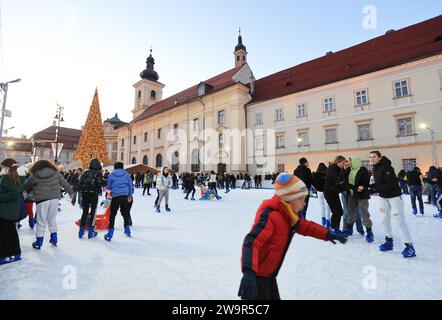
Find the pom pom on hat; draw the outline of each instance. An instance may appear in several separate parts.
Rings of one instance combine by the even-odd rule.
[[[276,195],[280,196],[283,201],[288,202],[297,199],[303,198],[308,195],[308,190],[304,182],[294,175],[287,173],[281,173],[275,181],[274,186],[275,191]]]

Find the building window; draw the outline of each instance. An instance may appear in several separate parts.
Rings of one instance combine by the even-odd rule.
[[[158,128],[157,135],[157,139],[161,139],[162,131],[161,127],[159,130]]]
[[[192,172],[199,172],[200,170],[200,164],[199,151],[198,149],[194,149],[192,152],[191,157],[191,168]]]
[[[138,137],[134,136],[133,139],[133,144],[136,145],[137,139],[136,138]]]
[[[368,104],[368,95],[367,90],[363,89],[365,90],[360,90],[355,92],[356,106],[364,105]]]
[[[337,143],[337,129],[335,128],[328,128],[325,130],[326,140],[326,144]]]
[[[156,99],[156,93],[153,89],[151,92],[151,97],[152,99]]]
[[[371,134],[371,124],[360,124],[357,126],[358,134],[358,139],[359,141],[370,140],[372,139]]]
[[[283,108],[281,107],[279,107],[275,109],[275,121],[283,121],[284,119]]]
[[[409,95],[408,80],[403,80],[394,83],[395,95],[396,98],[404,97]]]
[[[124,161],[124,156],[123,152],[121,152],[120,159],[122,161]]]
[[[256,113],[255,116],[255,124],[258,125],[262,125],[263,123],[263,115],[260,111],[259,113]]]
[[[263,150],[264,148],[264,141],[263,136],[256,136],[255,139],[255,150]]]
[[[361,166],[366,168],[369,172],[372,172],[373,170],[373,166],[370,162],[369,160],[362,160],[361,165]]]
[[[132,163],[131,161],[132,164],[136,164],[137,162],[136,158],[134,156],[132,159]]]
[[[225,111],[223,110],[221,111],[219,111],[218,114],[218,124],[223,125],[221,124],[225,124]]]
[[[277,135],[276,138],[276,148],[284,148],[285,146],[284,135]]]
[[[297,107],[297,116],[298,118],[302,117],[306,117],[307,115],[307,111],[306,104],[298,104]]]
[[[121,147],[124,147],[125,141],[123,138],[121,141]]]
[[[334,103],[334,99],[332,98],[325,98],[324,101],[324,112],[330,112],[335,110]]]
[[[410,158],[412,159],[404,159],[402,160],[403,164],[403,169],[407,172],[412,171],[416,166],[417,168],[417,160],[414,158]]]
[[[401,136],[405,136],[414,134],[413,123],[413,119],[410,117],[408,118],[397,119],[397,125],[398,135]]]
[[[308,146],[309,144],[309,133],[307,132],[299,132],[298,135],[298,146]]]
[[[178,124],[174,124],[174,128],[173,126],[174,130],[174,135],[177,136],[178,134]]]
[[[237,56],[237,61],[240,61],[240,55]]]
[[[277,172],[285,172],[285,164],[277,164]]]
[[[219,149],[223,149],[224,147],[225,142],[224,140],[224,136],[223,134],[219,134]]]
[[[195,118],[197,119],[193,119],[193,129],[195,132],[199,132],[199,118]]]
[[[148,142],[148,134],[146,131],[144,134],[144,142]]]
[[[143,164],[147,166],[148,164],[148,158],[149,157],[145,156],[143,158]]]
[[[160,154],[159,153],[156,157],[156,167],[158,168],[162,167],[162,155]]]
[[[138,100],[142,99],[141,98],[141,95],[142,93],[140,89],[138,92]]]
[[[201,96],[205,95],[206,87],[204,83],[201,83],[198,88],[198,96]]]

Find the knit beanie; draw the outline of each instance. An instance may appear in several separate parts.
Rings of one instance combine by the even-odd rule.
[[[297,199],[303,198],[308,195],[308,190],[306,186],[303,181],[296,176],[288,173],[281,173],[275,181],[274,186],[275,191],[276,195],[280,196],[283,201],[288,202]]]

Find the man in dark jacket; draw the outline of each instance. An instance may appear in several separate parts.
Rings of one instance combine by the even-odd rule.
[[[348,228],[346,232],[347,237],[353,235],[353,226],[356,220],[358,211],[360,215],[363,223],[367,230],[366,240],[370,243],[374,241],[374,236],[372,230],[372,222],[370,218],[369,207],[369,203],[370,195],[368,190],[369,188],[369,179],[370,179],[368,170],[364,167],[362,167],[361,159],[357,157],[353,157],[348,160],[350,170],[348,173],[348,184],[349,188],[348,199]]]
[[[98,195],[102,192],[103,182],[102,167],[98,159],[92,159],[89,165],[89,169],[84,172],[81,176],[79,182],[79,189],[82,194],[83,204],[83,212],[80,223],[79,236],[80,240],[84,235],[84,230],[89,213],[90,208],[90,222],[88,234],[89,239],[96,237],[98,233],[94,231],[95,223],[95,215],[98,202]]]
[[[405,248],[402,253],[405,259],[406,258],[416,257],[416,253],[412,243],[411,236],[405,219],[404,210],[404,203],[401,195],[401,191],[397,177],[389,159],[384,156],[383,157],[379,151],[374,151],[369,154],[370,163],[373,165],[373,175],[375,182],[375,190],[379,195],[379,201],[380,213],[384,224],[386,236],[386,242],[380,246],[380,251],[388,251],[393,250],[393,243],[391,223],[392,215],[398,227],[402,232],[405,243]]]
[[[307,211],[309,202],[311,186],[312,184],[312,173],[309,167],[309,166],[308,162],[306,158],[301,158],[299,161],[299,166],[295,169],[294,174],[302,180],[306,186],[308,190],[308,193],[305,199],[305,206],[302,212],[303,217],[306,218]]]
[[[417,167],[416,167],[412,169],[414,170],[408,172],[406,177],[407,177],[408,188],[409,190],[412,207],[413,213],[415,215],[417,215],[416,199],[416,197],[419,203],[420,214],[424,216],[424,207],[422,195],[422,184],[423,176],[419,168]]]
[[[275,181],[275,196],[263,202],[257,211],[253,226],[249,234],[245,237],[242,249],[241,266],[243,274],[238,294],[243,300],[280,300],[276,278],[282,265],[285,256],[293,237],[297,233],[301,235],[332,242],[336,245],[336,240],[342,243],[346,242],[345,238],[313,222],[305,220],[299,213],[304,208],[304,199],[308,192],[304,183],[297,177],[287,173],[282,173]]]
[[[195,201],[194,195],[195,195],[196,190],[194,185],[195,183],[195,176],[194,178],[193,174],[185,174],[183,177],[183,184],[185,188],[186,191],[187,189],[187,193],[185,199],[186,200],[188,200],[189,195],[192,191],[192,196],[191,200],[194,201]]]
[[[82,173],[82,169],[80,168],[78,168],[73,174],[69,183],[70,183],[75,194],[74,198],[72,200],[72,205],[75,205],[75,202],[78,202],[79,206],[82,207],[82,195],[79,189],[79,179]]]

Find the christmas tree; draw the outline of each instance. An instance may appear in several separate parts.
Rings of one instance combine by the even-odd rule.
[[[105,144],[103,126],[101,118],[101,113],[99,105],[98,90],[96,89],[92,104],[85,124],[82,130],[82,133],[79,144],[73,159],[82,161],[83,168],[87,168],[91,159],[96,158],[102,163],[108,163],[108,157]]]

